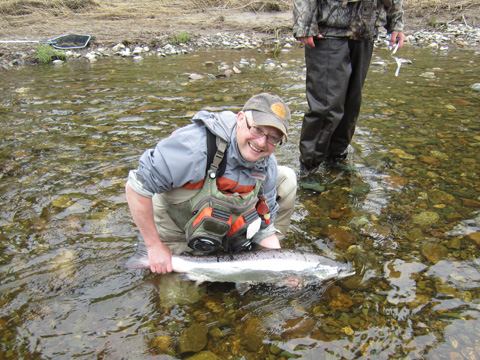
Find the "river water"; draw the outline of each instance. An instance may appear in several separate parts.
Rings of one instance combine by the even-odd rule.
[[[200,109],[238,111],[251,94],[266,91],[282,95],[294,113],[289,142],[278,149],[278,162],[298,168],[298,142],[305,102],[303,53],[300,49],[278,54],[241,51],[214,51],[160,58],[149,57],[140,62],[118,58],[104,59],[92,64],[73,60],[61,66],[26,67],[0,74],[0,143],[0,248],[0,359],[167,359],[196,357],[226,359],[480,359],[480,291],[479,286],[480,164],[480,94],[469,87],[480,80],[478,57],[468,50],[439,54],[409,47],[396,54],[413,62],[404,65],[395,77],[396,63],[387,50],[375,50],[375,60],[386,63],[372,66],[365,86],[363,107],[346,169],[323,168],[318,175],[327,189],[321,193],[304,190],[299,191],[291,229],[283,247],[313,251],[333,258],[342,257],[356,263],[357,274],[345,280],[298,289],[257,286],[241,295],[232,284],[194,284],[173,273],[163,276],[122,268],[122,264],[133,252],[137,234],[125,201],[124,186],[128,171],[136,167],[140,154],[175,129],[188,123],[191,116]],[[228,77],[217,76],[222,62],[240,67],[241,73]],[[204,74],[204,79],[189,80],[190,73]]]

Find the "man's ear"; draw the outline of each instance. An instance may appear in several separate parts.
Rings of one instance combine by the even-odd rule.
[[[245,113],[242,111],[240,111],[237,115],[237,126],[240,126],[245,119]]]

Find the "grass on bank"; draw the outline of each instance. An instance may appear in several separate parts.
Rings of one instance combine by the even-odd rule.
[[[41,10],[47,11],[55,13],[60,13],[66,10],[75,11],[73,12],[86,10],[100,6],[96,0],[2,0],[0,4],[0,15],[9,15],[18,16],[31,14],[36,11]]]
[[[191,0],[194,6],[199,9],[215,8],[236,9],[241,9],[249,11],[261,12],[265,12],[286,11],[292,9],[293,1],[289,0]]]
[[[58,16],[68,12],[87,12],[95,8],[101,8],[105,11],[114,13],[126,11],[137,11],[143,8],[167,6],[173,6],[171,0],[149,0],[156,3],[154,5],[144,0],[0,0],[0,15],[9,15],[14,16],[32,14],[39,11],[49,13]],[[214,8],[227,10],[232,9],[260,12],[291,11],[293,4],[293,0],[190,0],[181,2],[181,7],[203,10]],[[408,11],[416,12],[427,9],[431,12],[436,12],[463,11],[469,8],[479,6],[479,0],[404,0],[404,8]]]
[[[47,44],[38,44],[36,50],[34,57],[37,62],[41,64],[46,64],[50,63],[54,60],[66,60],[66,55],[64,51],[54,48]]]
[[[183,43],[188,43],[186,42],[190,41],[190,35],[189,35],[183,31],[178,34],[172,37],[171,41],[170,42],[175,45]]]

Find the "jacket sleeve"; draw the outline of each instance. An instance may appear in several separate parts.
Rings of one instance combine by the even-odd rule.
[[[298,37],[314,36],[318,34],[318,0],[294,0],[293,15],[293,36]]]
[[[404,32],[404,28],[403,13],[404,15],[403,6],[403,0],[392,0],[392,4],[387,8],[387,21],[386,28],[388,33],[395,31],[400,32]]]
[[[202,130],[198,131],[199,125],[190,125],[174,132],[171,136],[160,141],[157,145],[155,149],[150,149],[144,152],[140,159],[138,168],[130,172],[128,180],[129,185],[139,194],[150,197],[157,193],[163,193],[182,186],[188,183],[194,183],[203,179],[205,175],[206,159],[206,147],[198,146],[198,144],[206,144],[204,127],[201,126]]]

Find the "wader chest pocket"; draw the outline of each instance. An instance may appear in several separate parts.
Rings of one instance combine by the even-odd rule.
[[[232,220],[231,214],[227,211],[210,207],[205,207],[197,216],[193,218],[190,224],[187,224],[187,232],[188,246],[196,250],[204,252],[210,252],[218,249],[222,245],[223,239],[230,229]]]

